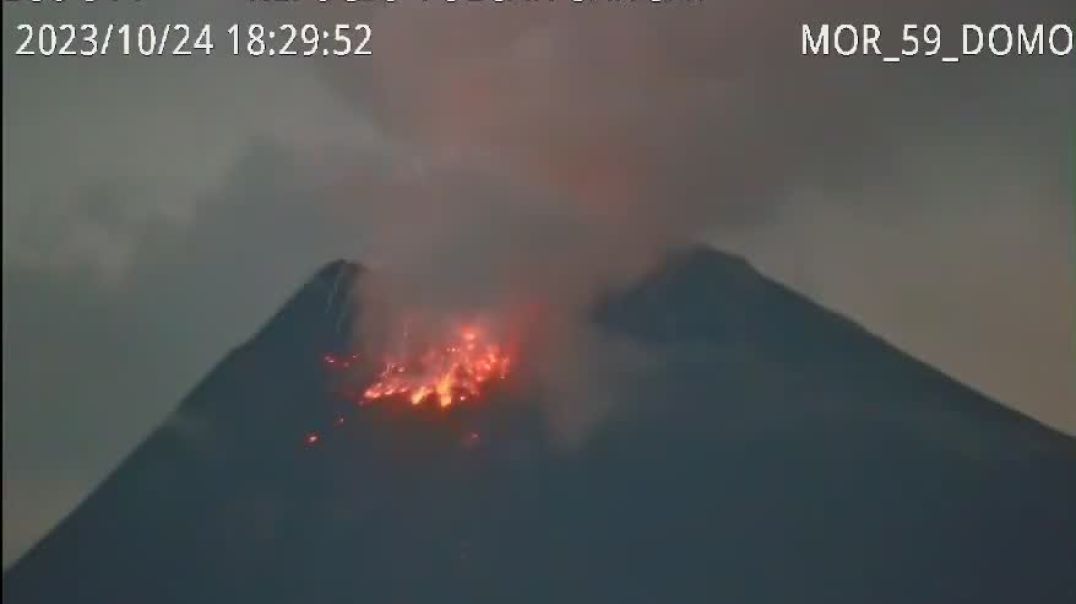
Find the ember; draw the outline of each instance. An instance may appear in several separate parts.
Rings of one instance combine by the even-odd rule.
[[[463,446],[469,449],[474,448],[480,444],[481,439],[480,435],[476,432],[469,432],[463,437],[462,442]]]
[[[356,353],[346,357],[339,357],[329,354],[323,355],[323,360],[326,365],[332,367],[346,369],[351,367],[353,363],[355,363],[359,360],[359,356]]]
[[[456,331],[450,342],[439,346],[431,346],[411,358],[387,358],[375,382],[364,391],[363,400],[371,401],[387,398],[403,398],[415,406],[431,400],[443,408],[480,397],[490,382],[507,378],[511,365],[511,359],[501,346],[490,341],[482,330],[475,327],[466,327]]]

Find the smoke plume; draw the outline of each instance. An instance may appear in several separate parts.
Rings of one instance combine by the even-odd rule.
[[[367,169],[339,180],[339,189],[351,192],[365,238],[363,255],[384,273],[379,306],[435,315],[472,312],[522,314],[521,309],[541,308],[544,335],[556,341],[577,343],[592,336],[569,334],[595,294],[644,273],[668,248],[705,238],[716,229],[768,221],[782,206],[806,195],[854,199],[894,177],[904,181],[908,158],[937,154],[939,140],[960,141],[940,158],[960,171],[1013,146],[1047,157],[1066,145],[1053,127],[1066,119],[1057,98],[1072,97],[1064,57],[969,58],[958,69],[926,57],[913,66],[891,67],[876,57],[801,57],[801,24],[828,22],[877,23],[884,32],[901,32],[901,23],[939,23],[948,36],[944,52],[957,53],[961,22],[1054,23],[1065,14],[1059,3],[905,3],[898,9],[877,3],[835,1],[803,7],[800,3],[621,3],[423,4],[390,6],[373,14],[378,52],[362,70],[330,64],[323,73],[331,88],[366,109],[385,140]],[[536,346],[554,357],[573,347]],[[888,54],[898,53],[899,36],[890,34]],[[1042,120],[1020,120],[1035,111]],[[989,137],[977,125],[991,123]],[[541,372],[555,382],[559,372]]]

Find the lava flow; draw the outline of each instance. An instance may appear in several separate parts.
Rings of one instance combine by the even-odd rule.
[[[387,358],[375,382],[365,389],[362,399],[367,402],[388,398],[401,398],[416,406],[429,400],[434,402],[441,408],[479,398],[491,382],[507,378],[511,365],[511,357],[502,347],[492,341],[477,327],[465,327],[454,332],[453,339],[445,345],[433,346],[410,358]]]

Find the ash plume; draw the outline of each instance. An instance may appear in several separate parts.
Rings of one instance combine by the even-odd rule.
[[[800,56],[800,24],[825,22],[874,22],[898,32],[901,21],[939,22],[955,33],[959,22],[1057,22],[1068,13],[1058,1],[1010,4],[969,2],[884,4],[834,1],[804,7],[797,3],[677,3],[667,6],[610,3],[420,4],[387,7],[372,14],[380,51],[361,69],[331,63],[322,72],[331,88],[365,109],[384,138],[370,167],[341,182],[364,229],[366,256],[396,272],[416,300],[472,304],[515,294],[576,302],[587,297],[585,285],[639,274],[664,249],[705,237],[717,227],[764,222],[783,204],[813,190],[847,197],[849,189],[886,176],[910,146],[929,151],[942,136],[959,135],[952,163],[964,166],[1010,146],[1037,142],[1044,158],[1067,143],[1055,125],[1066,120],[1060,101],[1073,93],[1064,59],[1045,57],[981,61],[955,71],[934,61],[906,69],[888,69],[876,57],[824,58]],[[977,138],[971,123],[1009,123],[989,138]],[[989,100],[980,95],[988,88],[1028,92]],[[1036,111],[1044,118],[1031,123],[1014,118]]]
[[[378,307],[438,314],[485,312],[496,314],[537,307],[548,324],[568,330],[598,294],[643,274],[669,249],[739,226],[764,223],[793,200],[818,195],[880,205],[893,203],[886,186],[871,185],[871,199],[863,199],[864,184],[918,178],[907,157],[932,157],[941,141],[959,141],[939,158],[953,166],[975,166],[1014,146],[1043,159],[1048,170],[1060,167],[1049,157],[1067,144],[1054,128],[1068,119],[1057,100],[1072,96],[1071,78],[1064,77],[1065,59],[1054,57],[986,58],[958,69],[925,60],[914,68],[892,69],[875,57],[801,57],[801,23],[871,22],[896,33],[904,22],[937,22],[954,38],[961,22],[1055,22],[1066,14],[1060,3],[905,3],[898,9],[876,3],[721,3],[658,5],[604,3],[452,6],[437,3],[386,7],[374,15],[379,51],[362,70],[327,65],[323,75],[335,91],[366,109],[385,141],[370,168],[339,181],[356,199],[356,221],[364,227],[363,255],[384,273]],[[1008,124],[983,137],[975,123]],[[561,334],[550,341],[577,342],[590,336]],[[1043,120],[1020,120],[1035,111]],[[1048,198],[1061,191],[1035,191]]]

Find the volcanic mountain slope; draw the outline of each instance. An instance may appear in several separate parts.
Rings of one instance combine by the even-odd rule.
[[[483,405],[425,412],[385,403],[357,409],[330,396],[321,355],[345,350],[349,316],[341,317],[339,295],[362,271],[342,262],[325,267],[255,338],[230,354],[128,460],[3,578],[5,603],[117,603],[534,602],[629,603],[748,602],[1069,603],[1076,599],[1076,442],[999,405],[901,353],[858,327],[757,274],[746,262],[705,248],[679,253],[636,287],[607,297],[593,313],[598,330],[633,340],[650,361],[613,387],[616,401],[579,446],[554,447],[541,411],[526,395],[506,388]],[[323,436],[315,444],[303,442],[310,430]],[[347,424],[329,427],[346,410]]]

